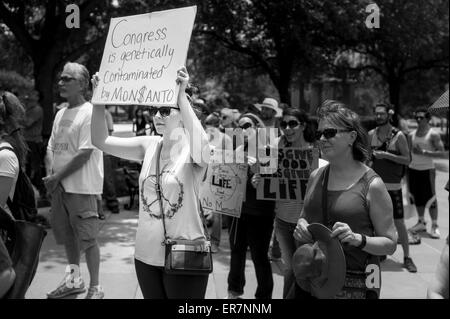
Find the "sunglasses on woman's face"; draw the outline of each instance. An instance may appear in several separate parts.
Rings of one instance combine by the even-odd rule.
[[[252,123],[248,122],[245,123],[239,126],[241,129],[245,130],[251,128],[253,126]]]
[[[67,83],[73,80],[75,80],[75,78],[74,77],[66,76],[62,76],[60,77],[60,81],[61,81],[65,83]]]
[[[286,129],[288,126],[292,129],[297,128],[300,124],[300,122],[293,120],[289,121],[282,121],[280,122],[280,126],[282,129]]]
[[[163,118],[169,116],[171,112],[171,109],[180,109],[176,107],[168,107],[164,106],[162,107],[150,107],[148,110],[149,113],[152,117],[156,115],[158,112],[159,110],[159,113]]]
[[[335,137],[337,133],[346,132],[350,132],[353,130],[345,129],[327,128],[325,129],[316,131],[316,139],[319,140],[322,136],[322,135],[327,139],[329,139]]]

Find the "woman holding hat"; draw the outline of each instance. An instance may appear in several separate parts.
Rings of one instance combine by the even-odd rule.
[[[248,175],[245,198],[242,208],[240,218],[233,218],[231,224],[229,237],[231,250],[230,269],[228,277],[228,299],[235,299],[242,295],[245,283],[245,264],[248,247],[250,247],[251,255],[255,268],[257,283],[257,289],[255,295],[257,299],[272,299],[273,282],[272,271],[268,255],[269,245],[273,229],[274,213],[273,215],[274,201],[256,200],[256,186],[251,182],[257,166],[256,158],[250,157],[253,140],[257,138],[257,128],[263,128],[264,124],[260,118],[253,114],[247,113],[240,117],[238,123],[240,127],[245,135],[244,144],[238,147],[236,152],[243,150],[246,158],[248,158]]]
[[[326,100],[318,112],[320,121],[318,131],[316,135],[324,158],[329,161],[329,165],[318,169],[312,173],[309,180],[302,212],[293,236],[302,243],[312,243],[314,239],[308,229],[308,225],[312,223],[322,223],[332,231],[332,237],[338,238],[342,245],[346,261],[347,274],[346,279],[356,275],[365,284],[365,274],[368,269],[375,269],[375,275],[380,275],[378,256],[393,254],[396,248],[397,238],[392,215],[392,203],[385,186],[380,177],[370,168],[364,164],[369,154],[366,133],[362,127],[358,116],[339,102]],[[376,278],[374,287],[364,287],[365,298],[377,298],[381,283],[380,278]],[[296,293],[297,297],[310,294],[297,286]],[[343,289],[342,293],[346,293],[350,285],[348,280]]]

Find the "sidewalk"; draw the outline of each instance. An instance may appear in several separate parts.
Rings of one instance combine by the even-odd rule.
[[[382,265],[382,283],[381,298],[412,298],[416,299],[425,298],[428,283],[433,275],[448,233],[449,217],[448,194],[443,188],[448,179],[448,161],[441,160],[437,164],[437,178],[436,187],[438,200],[440,229],[442,238],[438,240],[432,239],[423,234],[421,245],[410,246],[411,254],[418,268],[418,273],[412,274],[402,268],[403,254],[400,244],[394,255],[389,257]],[[135,275],[133,255],[135,234],[137,226],[137,211],[127,211],[122,208],[120,214],[115,215],[106,211],[106,218],[102,223],[99,239],[101,255],[100,281],[105,291],[105,299],[143,299]],[[56,245],[52,231],[49,230],[41,251],[39,268],[25,298],[41,299],[46,297],[46,293],[54,289],[62,279],[66,264],[66,260],[63,247]],[[227,296],[227,279],[229,263],[229,253],[228,234],[225,229],[222,233],[221,249],[218,253],[213,255],[214,261],[214,272],[210,275],[206,295],[207,299],[221,299]],[[256,287],[256,281],[253,264],[248,253],[246,268],[246,282],[244,298],[253,300]],[[282,273],[283,263],[272,263],[274,282],[273,298],[278,299],[282,297],[283,278]],[[81,264],[81,271],[88,282],[88,273],[84,257]],[[414,225],[418,219],[412,215],[407,221],[407,227]],[[49,214],[49,208],[41,208],[40,213],[45,215]],[[127,202],[129,198],[121,198],[121,207]],[[425,216],[429,221],[429,214]],[[84,294],[77,297],[84,298]]]

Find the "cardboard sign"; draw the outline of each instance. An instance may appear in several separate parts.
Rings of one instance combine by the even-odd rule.
[[[213,152],[208,169],[206,179],[200,186],[200,198],[203,209],[208,213],[219,213],[239,218],[241,213],[242,204],[244,200],[246,191],[247,175],[248,164],[223,164],[222,150],[217,149]]]
[[[100,82],[91,101],[95,104],[171,106],[176,105],[179,86],[175,83],[177,70],[185,64],[192,30],[197,10],[196,6],[124,17],[112,18],[110,24],[99,73]]]
[[[262,178],[257,188],[257,199],[280,201],[294,201],[303,202],[309,177],[311,172],[318,167],[319,157],[319,149],[313,149],[279,148],[278,151],[278,168],[277,172],[271,175],[261,175]]]

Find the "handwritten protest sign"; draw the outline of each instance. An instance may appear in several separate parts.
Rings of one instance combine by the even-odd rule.
[[[261,175],[262,178],[257,188],[257,199],[288,201],[294,201],[303,202],[306,190],[307,183],[311,172],[318,167],[319,155],[319,149],[314,149],[279,148],[278,151],[278,168],[277,172],[271,175]]]
[[[209,213],[218,213],[240,218],[242,204],[245,196],[247,177],[247,170],[248,166],[245,164],[223,164],[222,155],[222,150],[216,148],[211,158],[205,182],[201,184],[200,191],[200,198],[203,209]]]
[[[191,35],[196,13],[196,6],[111,19],[110,25],[99,72],[100,82],[92,98],[93,104],[172,106],[176,104],[179,87],[176,83],[176,71],[185,64]]]

